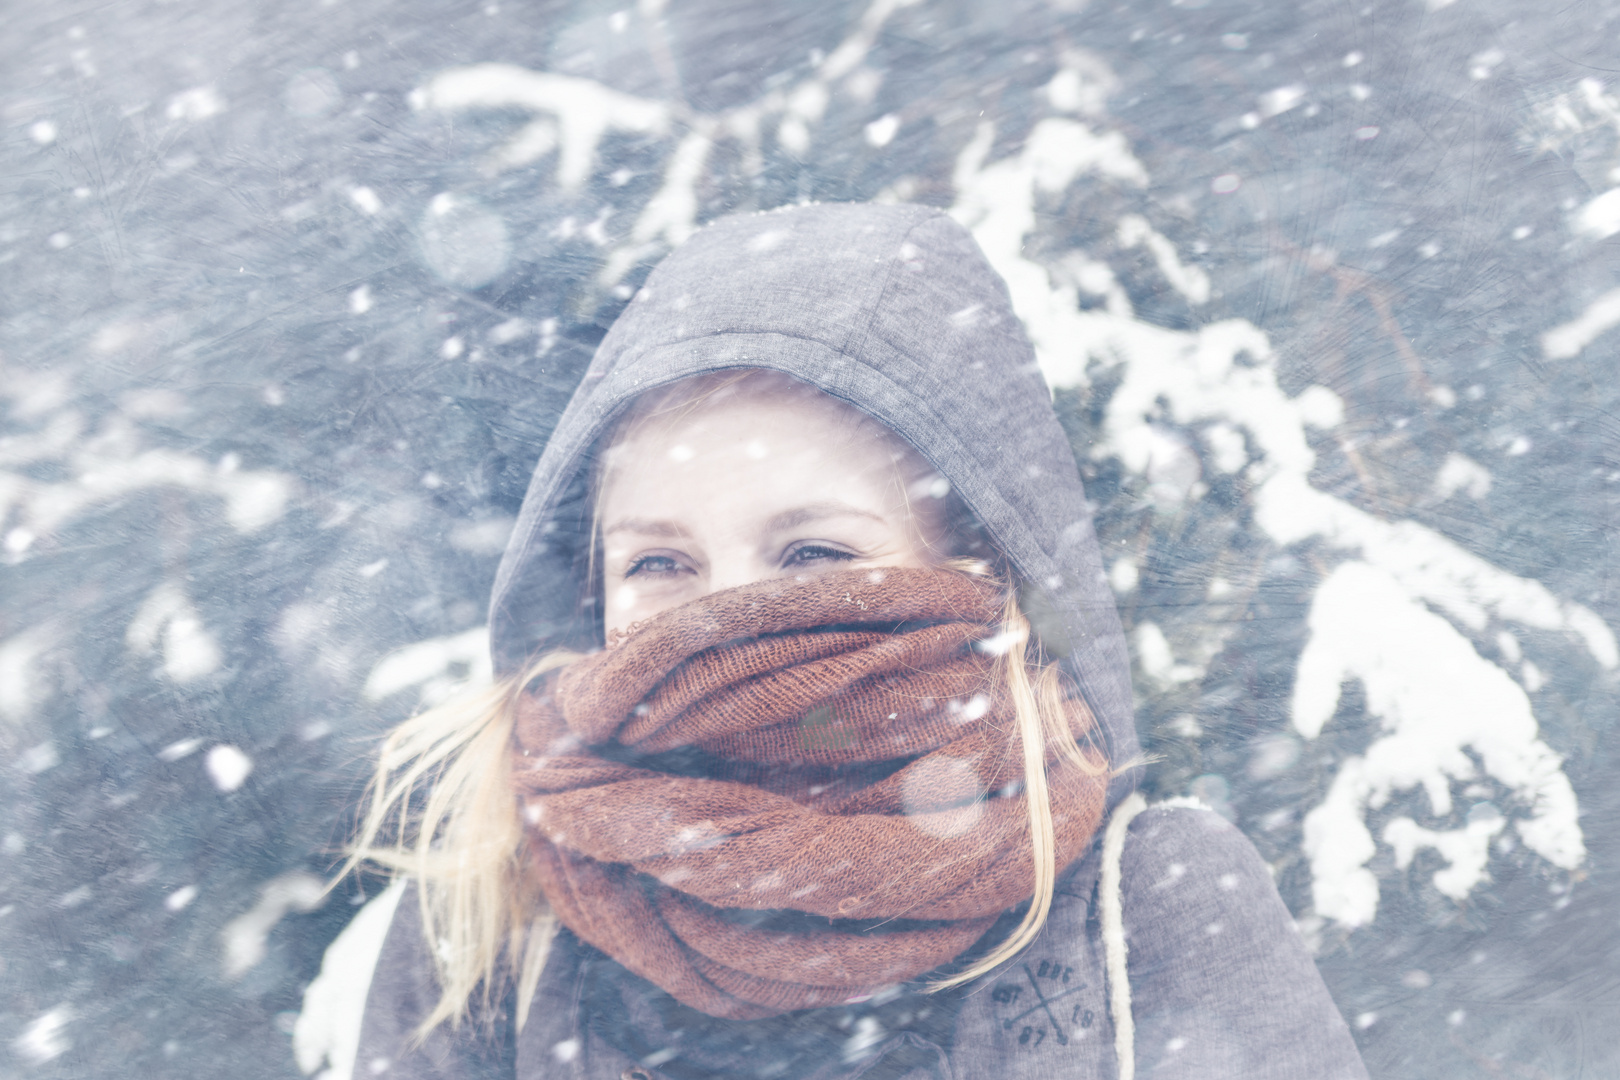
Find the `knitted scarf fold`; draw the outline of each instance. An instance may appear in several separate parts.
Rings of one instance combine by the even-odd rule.
[[[1022,750],[1010,698],[995,676],[1003,594],[977,579],[949,570],[884,569],[758,583],[709,596],[656,616],[617,641],[536,683],[518,709],[515,782],[530,837],[531,867],[559,919],[580,937],[689,1006],[720,1018],[749,1019],[848,1001],[933,970],[970,948],[1004,910],[1031,897],[1034,870],[1023,790]],[[1080,769],[1048,747],[1048,770],[1059,870],[1085,850],[1103,813],[1107,775]],[[1070,730],[1079,738],[1092,727],[1090,714],[1078,699],[1069,702]]]

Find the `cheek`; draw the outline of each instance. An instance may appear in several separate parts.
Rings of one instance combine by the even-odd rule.
[[[950,528],[944,500],[927,497],[913,503],[908,524],[916,543],[930,562],[938,562],[952,557]]]
[[[607,617],[610,621],[615,618],[635,611],[645,601],[634,584],[619,582],[609,582],[604,591],[604,598]]]
[[[603,595],[603,626],[605,634],[610,638],[615,631],[621,631],[657,612],[651,608],[646,599],[633,584],[611,581],[605,584]]]
[[[684,575],[673,580],[643,579],[639,577],[623,578],[624,565],[606,565],[602,591],[603,608],[602,613],[604,630],[608,634],[628,628],[632,624],[644,621],[689,601],[702,592],[701,584],[692,576]]]
[[[912,485],[913,491],[908,495],[902,480],[891,472],[882,479],[881,495],[885,518],[909,548],[920,565],[931,565],[951,557],[944,500],[916,490],[918,485]]]

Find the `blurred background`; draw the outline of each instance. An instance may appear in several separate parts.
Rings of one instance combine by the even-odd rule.
[[[1537,5],[1517,0],[1193,0],[414,2],[284,0],[66,3],[5,6],[0,39],[0,1073],[33,1077],[298,1077],[290,1030],[323,951],[379,882],[348,880],[323,897],[378,735],[414,710],[486,675],[483,604],[530,469],[595,344],[659,255],[715,215],[813,200],[909,200],[951,209],[1008,279],[1079,457],[1131,643],[1153,794],[1198,797],[1245,829],[1268,860],[1375,1077],[1599,1077],[1620,1074],[1620,790],[1614,782],[1620,594],[1613,579],[1619,464],[1620,2]]]

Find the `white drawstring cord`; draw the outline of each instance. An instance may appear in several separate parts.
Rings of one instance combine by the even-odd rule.
[[[1119,1080],[1134,1080],[1134,1029],[1127,964],[1127,946],[1123,925],[1121,890],[1121,869],[1123,848],[1128,827],[1134,817],[1147,808],[1146,799],[1138,792],[1134,792],[1115,809],[1105,832],[1099,886],[1100,916],[1105,955],[1105,967],[1110,994],[1109,1007],[1115,1030],[1115,1045]]]

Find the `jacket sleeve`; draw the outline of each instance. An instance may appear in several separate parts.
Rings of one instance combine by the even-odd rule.
[[[1138,1078],[1365,1080],[1367,1075],[1346,1023],[1333,1002],[1259,854],[1244,835],[1218,815],[1202,810],[1157,808],[1142,813],[1131,824],[1122,854],[1121,891]]]
[[[464,1019],[456,1029],[442,1024],[419,1043],[415,1041],[415,1028],[439,1000],[438,981],[422,930],[419,898],[413,883],[402,896],[382,948],[365,1005],[353,1075],[356,1080],[479,1080],[514,1077],[510,1008],[503,1003],[492,1025]]]

